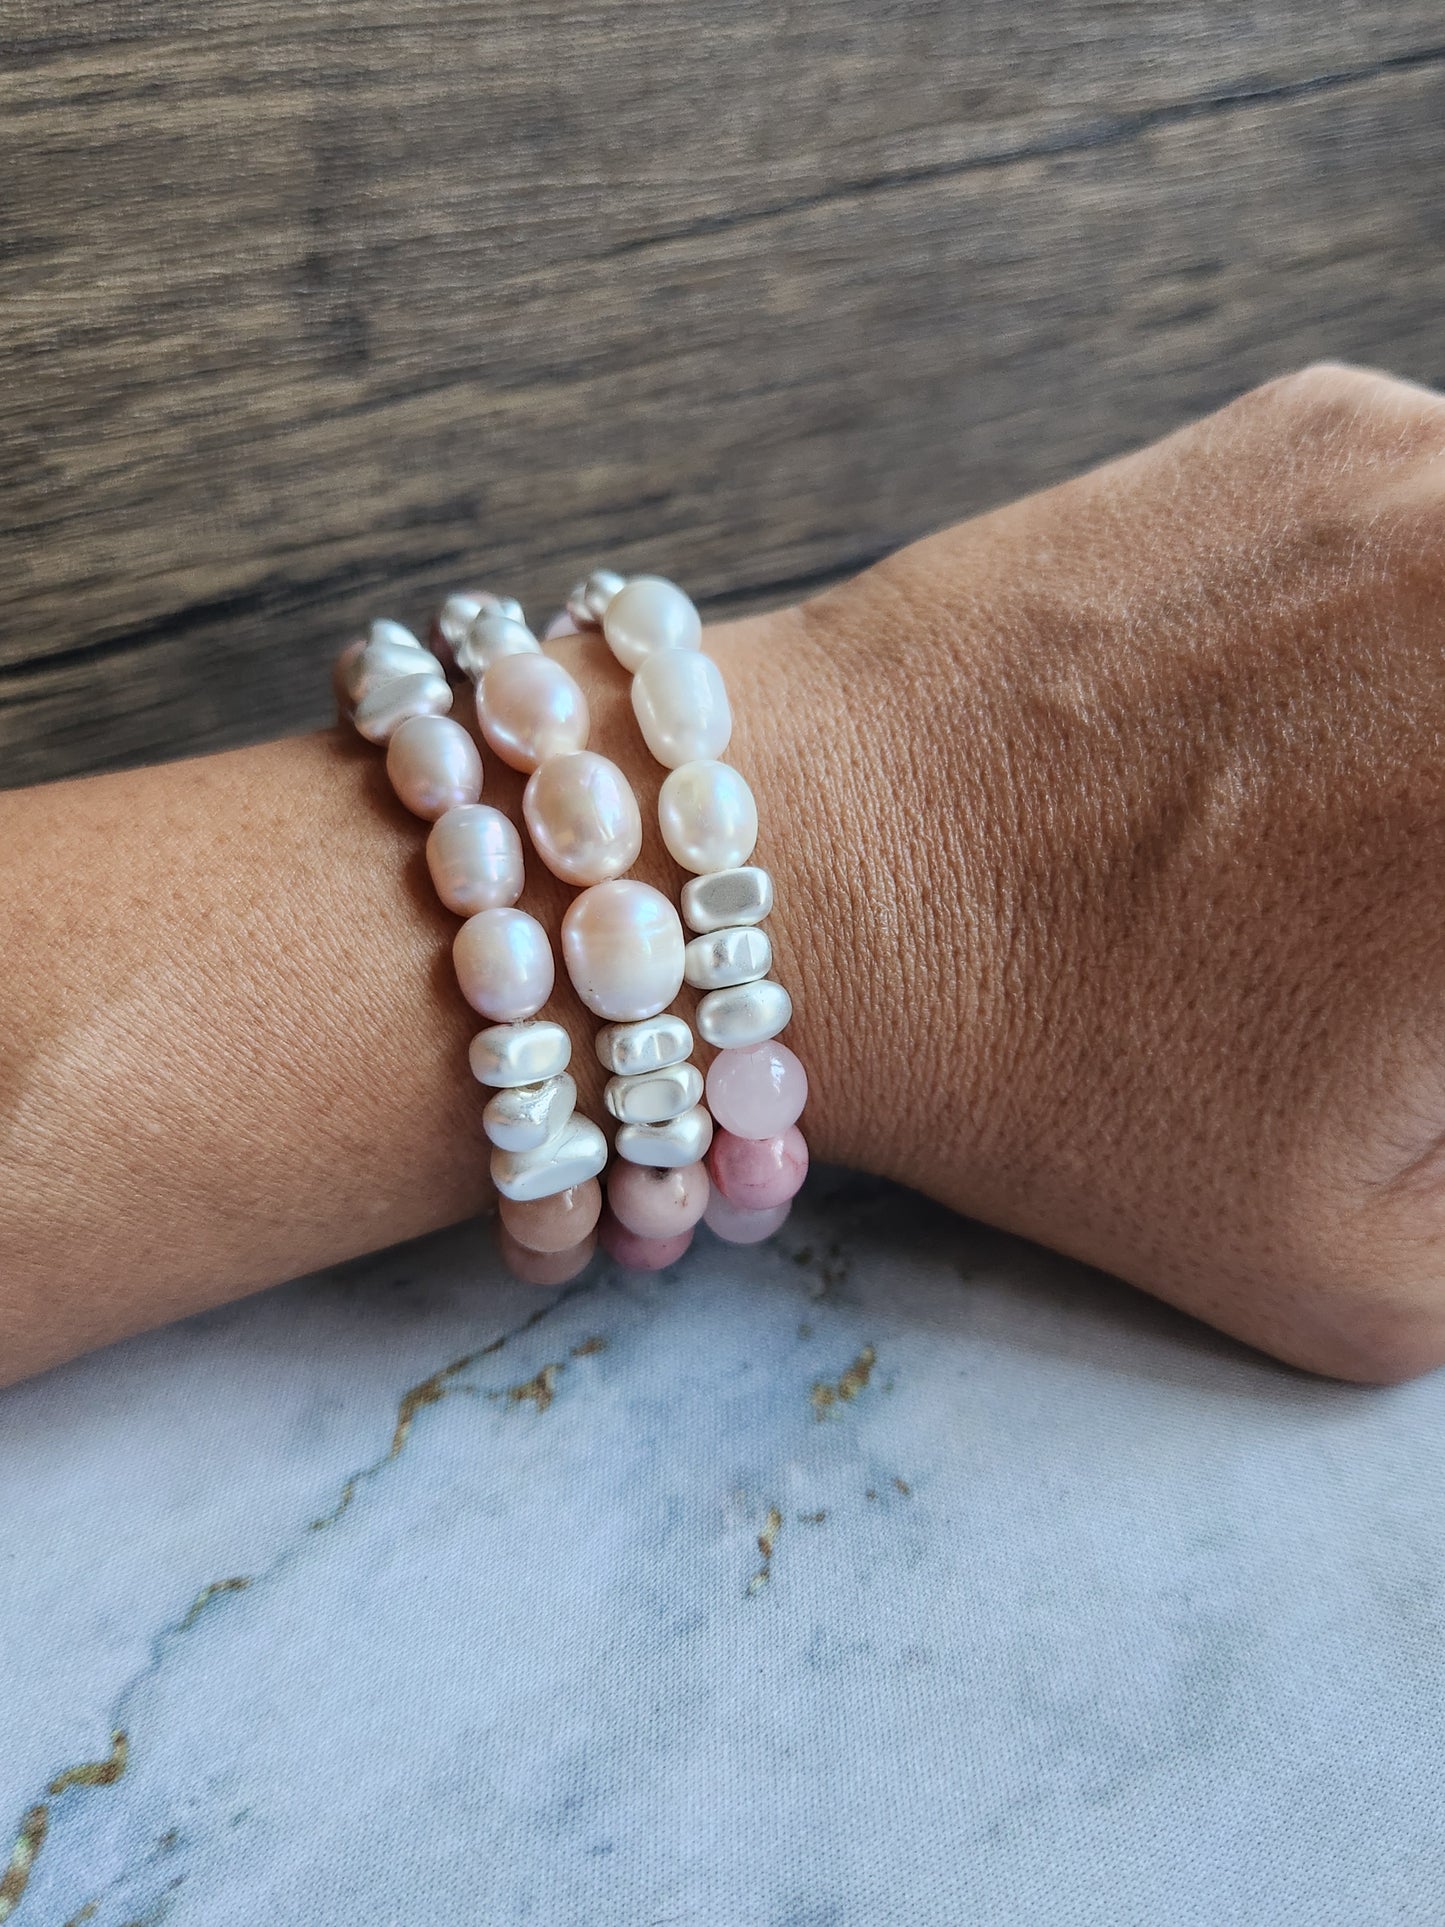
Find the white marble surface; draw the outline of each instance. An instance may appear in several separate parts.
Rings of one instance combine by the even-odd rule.
[[[823,1175],[775,1247],[736,1254],[707,1241],[676,1273],[636,1280],[601,1266],[581,1287],[540,1297],[497,1282],[484,1233],[471,1227],[150,1335],[0,1396],[0,1828],[44,1805],[49,1829],[11,1919],[17,1927],[369,1922],[567,1927],[959,1927],[960,1922],[1356,1926],[1445,1920],[1445,1377],[1384,1393],[1314,1383],[1270,1365],[1113,1284],[881,1189]],[[109,1783],[46,1791],[63,1771],[110,1757],[114,1730],[126,1734],[125,1769]],[[404,1394],[431,1381],[407,1428],[392,1452]]]

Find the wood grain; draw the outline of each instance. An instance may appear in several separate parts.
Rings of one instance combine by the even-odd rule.
[[[19,3],[5,12],[0,109],[0,581],[0,778],[11,784],[193,751],[311,725],[327,714],[325,654],[373,612],[420,622],[443,590],[467,580],[511,586],[541,615],[594,560],[665,568],[720,608],[788,599],[921,532],[1145,440],[1271,372],[1328,353],[1439,380],[1445,279],[1445,29],[1428,0],[1322,9],[1300,0],[1261,4],[863,0],[727,9],[675,0],[616,5],[212,0],[210,5]]]

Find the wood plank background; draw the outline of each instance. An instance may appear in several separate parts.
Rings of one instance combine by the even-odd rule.
[[[0,781],[11,784],[195,751],[313,725],[329,713],[323,658],[371,612],[420,622],[443,590],[470,580],[514,589],[540,617],[594,560],[665,569],[717,608],[788,600],[921,532],[1145,440],[1268,375],[1325,353],[1369,360],[1432,382],[1445,377],[1445,23],[1437,0],[1176,0],[792,0],[732,8],[681,0],[10,0],[0,31]]]

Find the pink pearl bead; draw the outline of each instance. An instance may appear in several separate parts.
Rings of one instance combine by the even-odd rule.
[[[586,747],[590,724],[587,701],[579,684],[561,664],[540,653],[522,653],[498,658],[486,670],[477,692],[477,711],[482,733],[489,746],[513,769],[529,773],[549,757],[581,751]]]
[[[634,864],[642,845],[641,816],[633,789],[622,771],[608,759],[586,750],[554,755],[534,769],[524,792],[523,811],[536,851],[550,870],[562,880],[583,887],[619,877]]]
[[[653,1239],[639,1236],[628,1230],[609,1210],[602,1218],[599,1235],[604,1249],[620,1264],[631,1269],[647,1271],[661,1270],[682,1258],[692,1244],[693,1232],[690,1228],[668,1239]]]
[[[404,720],[390,736],[386,759],[387,773],[398,799],[416,815],[433,822],[452,809],[476,804],[481,792],[483,776],[481,758],[473,739],[463,727],[446,715],[415,715]]]
[[[790,1201],[764,1210],[748,1210],[735,1205],[714,1186],[704,1216],[705,1225],[720,1239],[726,1242],[743,1245],[758,1243],[774,1234],[786,1222],[792,1207]]]
[[[366,646],[365,639],[357,639],[348,644],[335,659],[332,672],[332,685],[339,709],[348,716],[352,706],[350,680],[359,659]]]
[[[722,1050],[712,1063],[706,1078],[707,1104],[718,1124],[737,1137],[751,1139],[772,1138],[794,1123],[805,1107],[808,1091],[807,1075],[797,1055],[775,1039],[751,1048]]]
[[[666,1170],[619,1161],[608,1180],[608,1206],[624,1229],[640,1238],[666,1241],[690,1230],[703,1217],[711,1187],[707,1171],[701,1162]]]
[[[795,1125],[784,1132],[765,1139],[746,1139],[723,1130],[715,1135],[709,1154],[709,1167],[713,1183],[730,1202],[746,1210],[766,1210],[791,1200],[806,1178],[809,1160],[805,1140]]]
[[[500,1221],[495,1234],[497,1249],[508,1269],[520,1282],[542,1288],[554,1288],[568,1282],[583,1270],[595,1252],[597,1239],[590,1235],[580,1243],[560,1252],[545,1253],[532,1250],[520,1244]]]
[[[580,999],[592,1013],[614,1023],[640,1021],[668,1009],[683,983],[685,946],[681,922],[670,898],[636,878],[617,878],[583,891],[566,910],[562,926],[562,950],[568,973]]]
[[[516,1023],[532,1016],[548,1001],[554,985],[555,967],[550,942],[543,927],[531,916],[514,908],[499,907],[480,912],[467,920],[454,937],[453,958],[459,986],[468,1003],[493,1024]]]

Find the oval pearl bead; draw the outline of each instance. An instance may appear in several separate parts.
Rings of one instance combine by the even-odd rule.
[[[803,1065],[790,1048],[774,1040],[748,1050],[730,1049],[720,1052],[709,1068],[706,1080],[707,1102],[718,1125],[740,1138],[765,1139],[783,1132],[799,1117],[807,1100],[808,1082]]]
[[[696,988],[707,990],[736,986],[765,977],[772,964],[771,943],[765,932],[753,926],[739,926],[697,936],[687,944],[685,958],[685,980]]]
[[[625,585],[625,579],[614,571],[602,569],[592,572],[584,581],[576,586],[567,599],[566,610],[577,630],[594,629],[601,627],[608,604]]]
[[[705,1164],[698,1162],[681,1167],[661,1168],[625,1163],[615,1164],[607,1180],[607,1202],[613,1214],[624,1227],[638,1237],[665,1240],[689,1230],[702,1218],[712,1189]]]
[[[546,759],[585,749],[589,731],[589,709],[581,686],[562,665],[543,654],[521,653],[497,659],[486,671],[477,692],[477,711],[483,737],[503,761],[516,771],[531,772]]]
[[[469,1063],[473,1076],[485,1086],[503,1089],[542,1082],[560,1074],[570,1062],[571,1044],[567,1032],[554,1022],[545,1022],[498,1025],[475,1034],[469,1046]]]
[[[591,885],[621,876],[636,860],[642,844],[641,818],[635,795],[622,771],[606,758],[586,750],[550,758],[533,772],[524,790],[523,813],[536,850],[553,874],[574,885]]]
[[[697,650],[673,648],[646,657],[635,674],[631,688],[631,702],[642,734],[655,760],[671,769],[692,761],[720,757],[731,739],[732,717],[723,677],[714,660]]]
[[[596,1034],[595,1049],[600,1063],[613,1074],[626,1077],[657,1071],[681,1062],[691,1055],[693,1047],[692,1033],[685,1021],[673,1013],[665,1013],[636,1023],[603,1026]]]
[[[517,1243],[532,1252],[551,1254],[569,1250],[586,1240],[596,1227],[602,1208],[602,1193],[598,1180],[594,1178],[543,1199],[520,1201],[501,1198],[498,1207],[500,1219]]]
[[[399,800],[417,816],[433,823],[448,811],[477,802],[482,788],[482,763],[474,740],[461,725],[448,716],[423,715],[408,718],[395,729],[388,744],[386,763],[387,775]]]
[[[741,866],[691,878],[683,887],[681,895],[682,916],[690,929],[704,934],[728,926],[758,924],[772,912],[774,901],[774,890],[771,875],[759,866]]]
[[[621,1123],[661,1123],[680,1116],[698,1104],[703,1096],[703,1076],[694,1064],[682,1063],[648,1075],[612,1078],[604,1089],[604,1100],[609,1113]]]
[[[530,1152],[493,1151],[490,1175],[498,1192],[517,1202],[550,1196],[598,1176],[605,1167],[608,1153],[606,1140],[598,1127],[582,1115],[574,1113],[559,1135],[547,1145]]]
[[[791,1210],[791,1201],[763,1210],[754,1211],[737,1207],[714,1187],[711,1193],[703,1220],[716,1237],[726,1242],[742,1245],[758,1243],[774,1234],[786,1222]]]
[[[571,1076],[565,1073],[544,1083],[500,1089],[483,1110],[483,1126],[491,1143],[501,1150],[524,1151],[539,1149],[556,1137],[576,1108],[576,1085]]]
[[[504,1223],[499,1223],[496,1232],[496,1244],[499,1256],[518,1282],[545,1289],[555,1288],[578,1276],[595,1254],[597,1239],[590,1234],[581,1242],[557,1252],[541,1252],[522,1245]]]
[[[786,1027],[792,1016],[792,999],[784,986],[770,980],[759,981],[710,992],[700,999],[696,1012],[697,1027],[704,1040],[718,1049],[744,1049],[766,1042]]]
[[[765,1210],[787,1202],[797,1193],[807,1175],[809,1160],[806,1142],[794,1124],[781,1133],[765,1139],[740,1138],[727,1129],[715,1133],[709,1155],[709,1169],[713,1184],[728,1200],[743,1209]]]
[[[524,911],[500,907],[478,913],[467,920],[456,934],[453,946],[455,970],[462,993],[472,1007],[495,1024],[509,1024],[530,1017],[545,1004],[554,986],[555,967],[550,943],[542,926]]]
[[[424,715],[445,715],[452,707],[452,691],[438,664],[435,670],[400,676],[377,683],[357,702],[352,719],[359,734],[375,744],[386,744],[405,720]]]
[[[684,942],[680,920],[670,900],[651,886],[629,877],[596,885],[575,898],[562,920],[562,950],[568,973],[581,1001],[593,1014],[615,1022],[631,1022],[655,1016],[674,1000],[683,982]]]
[[[425,844],[428,867],[439,898],[447,908],[464,917],[492,908],[512,906],[520,895],[525,881],[520,837],[508,817],[488,805],[474,804],[447,810],[435,823]]]
[[[745,866],[756,844],[758,825],[757,807],[748,784],[732,766],[711,759],[687,763],[669,773],[660,790],[658,809],[661,832],[669,852],[682,868],[697,874]]]
[[[695,606],[681,588],[664,578],[643,575],[631,579],[607,601],[602,618],[603,634],[613,653],[626,670],[636,672],[646,657],[662,649],[698,649],[701,638],[701,621]]]
[[[665,1168],[682,1166],[700,1160],[706,1153],[713,1137],[713,1120],[705,1108],[700,1105],[669,1121],[653,1124],[624,1124],[616,1134],[617,1155],[631,1163]]]
[[[599,1232],[600,1242],[614,1261],[628,1269],[647,1271],[657,1271],[677,1262],[685,1255],[693,1240],[693,1233],[690,1228],[668,1239],[660,1240],[639,1237],[626,1228],[613,1214],[603,1216]]]
[[[540,653],[540,645],[530,629],[519,619],[484,606],[455,648],[455,657],[459,669],[474,681],[479,681],[493,662],[514,654]]]

